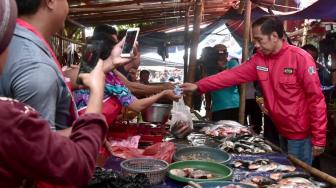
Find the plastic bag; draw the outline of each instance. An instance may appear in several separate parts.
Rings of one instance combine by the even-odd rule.
[[[112,146],[111,149],[113,155],[122,158],[126,159],[139,158],[144,158],[148,157],[149,158],[153,158],[157,159],[164,160],[169,163],[173,162],[172,161],[173,154],[175,153],[175,147],[174,143],[170,142],[161,142],[148,147],[146,149],[142,149],[130,148],[118,146]]]
[[[186,106],[183,100],[183,98],[182,98],[177,102],[173,102],[173,107],[171,111],[172,117],[170,121],[168,123],[170,126],[170,130],[173,135],[178,138],[183,138],[190,134],[192,132],[193,128],[192,115],[188,106]]]

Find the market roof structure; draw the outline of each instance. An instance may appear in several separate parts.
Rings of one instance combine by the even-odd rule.
[[[69,18],[78,22],[86,26],[93,26],[104,23],[105,24],[113,24],[117,25],[124,24],[144,24],[144,26],[149,25],[148,29],[156,29],[156,31],[163,31],[178,26],[182,26],[187,15],[192,19],[194,16],[194,8],[195,0],[74,0],[69,1],[70,7],[70,11]],[[202,22],[212,22],[222,17],[230,9],[239,7],[240,0],[205,0],[203,6]],[[185,13],[189,10],[187,14]]]

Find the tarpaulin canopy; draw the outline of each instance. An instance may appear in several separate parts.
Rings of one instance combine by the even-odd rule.
[[[287,14],[277,15],[277,17],[283,20],[289,20],[310,19],[336,19],[336,1],[332,0],[318,0],[318,1],[314,3],[306,8],[300,11],[293,13]],[[233,10],[228,11],[226,15],[222,17],[222,19],[226,19],[243,20],[245,15],[237,13],[237,11],[232,9]],[[259,7],[257,7],[252,10],[252,19],[254,20],[264,15],[270,14],[268,12],[263,9]]]

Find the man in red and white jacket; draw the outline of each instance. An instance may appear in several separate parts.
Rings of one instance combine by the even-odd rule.
[[[189,83],[182,84],[183,91],[193,91],[197,90],[202,93],[208,92],[243,83],[258,80],[261,86],[265,100],[265,107],[276,126],[281,138],[281,147],[290,154],[295,156],[310,165],[312,161],[312,156],[317,156],[323,153],[326,142],[326,126],[327,122],[326,113],[326,104],[320,86],[319,78],[316,69],[315,62],[309,54],[300,48],[290,45],[283,40],[284,29],[282,23],[274,17],[263,17],[252,23],[254,44],[258,51],[250,60],[240,66],[230,70],[226,70],[215,75],[205,78],[195,84]]]

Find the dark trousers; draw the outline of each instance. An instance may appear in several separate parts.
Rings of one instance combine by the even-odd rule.
[[[248,115],[250,118],[249,125],[253,127],[254,131],[258,134],[260,133],[262,124],[262,113],[255,99],[247,99],[245,105],[246,103],[245,110],[245,120],[247,120]]]
[[[269,141],[278,146],[280,146],[279,139],[279,135],[277,130],[271,119],[268,115],[264,115],[264,138],[265,138]]]
[[[213,121],[228,120],[239,121],[239,108],[233,108],[231,109],[222,110],[218,111],[212,112],[212,119]]]

